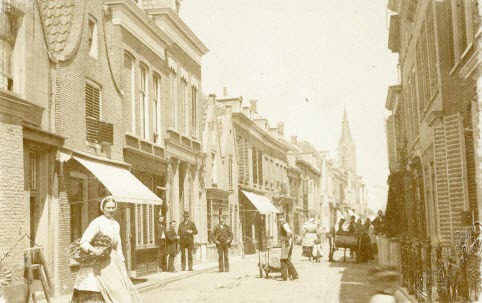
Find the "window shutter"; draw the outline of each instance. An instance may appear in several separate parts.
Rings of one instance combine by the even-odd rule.
[[[259,150],[258,153],[258,175],[259,185],[263,186],[263,158],[261,150]]]
[[[228,165],[229,183],[229,190],[233,190],[233,158],[230,154],[229,159]]]
[[[86,82],[85,89],[85,97],[86,119],[86,137],[88,141],[98,143],[99,139],[99,129],[100,107],[100,90],[92,85]]]
[[[468,209],[468,201],[467,174],[465,166],[465,146],[462,119],[459,114],[444,117],[444,124],[434,128],[435,175],[436,179],[437,206],[439,214],[439,229],[442,242],[450,242],[454,237],[456,232],[462,230],[463,222],[463,211]]]
[[[244,155],[245,151],[244,144],[244,140],[242,137],[238,137],[237,139],[238,151],[238,161],[239,177],[239,181],[243,182],[245,178],[245,163],[244,165],[245,157]]]
[[[251,181],[250,180],[250,176],[249,159],[249,147],[247,142],[245,140],[244,142],[244,177],[247,182]]]
[[[395,130],[395,120],[393,116],[390,116],[386,121],[386,128],[387,144],[389,167],[390,170],[393,171],[396,169],[397,159],[397,144]]]
[[[428,57],[427,66],[428,70],[430,74],[430,101],[434,97],[437,92],[438,84],[437,64],[436,55],[436,45],[435,34],[434,21],[432,8],[431,4],[428,9],[427,22],[426,20],[427,30]]]

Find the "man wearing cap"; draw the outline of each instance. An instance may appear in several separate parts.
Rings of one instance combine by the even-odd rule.
[[[233,235],[231,229],[231,227],[225,224],[225,218],[221,218],[219,223],[214,229],[211,236],[214,243],[215,243],[218,250],[219,260],[218,258],[219,266],[219,272],[229,272],[229,258],[228,260],[229,250],[230,246],[233,239]]]
[[[186,265],[186,251],[187,249],[188,261],[188,267],[189,271],[193,271],[193,265],[192,252],[194,245],[194,235],[197,235],[198,232],[194,222],[189,219],[190,216],[188,211],[184,211],[184,220],[179,226],[178,233],[180,237],[181,261],[181,270],[185,271]]]
[[[157,261],[158,259],[158,271],[163,271],[163,272],[167,271],[166,260],[167,255],[166,251],[167,247],[166,236],[167,229],[166,228],[165,218],[163,214],[161,213],[160,212],[159,217],[158,227],[157,230],[156,243],[159,247]]]

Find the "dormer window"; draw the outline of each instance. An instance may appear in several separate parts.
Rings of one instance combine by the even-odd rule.
[[[88,42],[89,48],[89,52],[90,56],[96,59],[98,58],[98,51],[97,22],[93,17],[89,16],[88,25],[88,32],[89,36],[88,37],[89,41]]]

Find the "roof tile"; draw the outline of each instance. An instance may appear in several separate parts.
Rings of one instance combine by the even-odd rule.
[[[71,30],[71,26],[73,18],[74,2],[73,0],[38,0],[41,10],[45,31],[48,36],[48,40],[49,48],[56,53],[59,53],[63,51],[66,45],[67,40]]]

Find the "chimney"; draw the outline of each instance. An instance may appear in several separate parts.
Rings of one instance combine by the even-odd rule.
[[[297,136],[291,136],[291,144],[296,145],[297,145]]]
[[[223,96],[226,97],[227,97],[228,94],[227,87],[224,87],[223,90]]]
[[[277,127],[279,131],[280,136],[283,137],[284,137],[284,122],[278,122],[277,125]]]
[[[249,101],[251,105],[251,111],[255,113],[257,113],[257,100],[255,99],[253,99]]]

